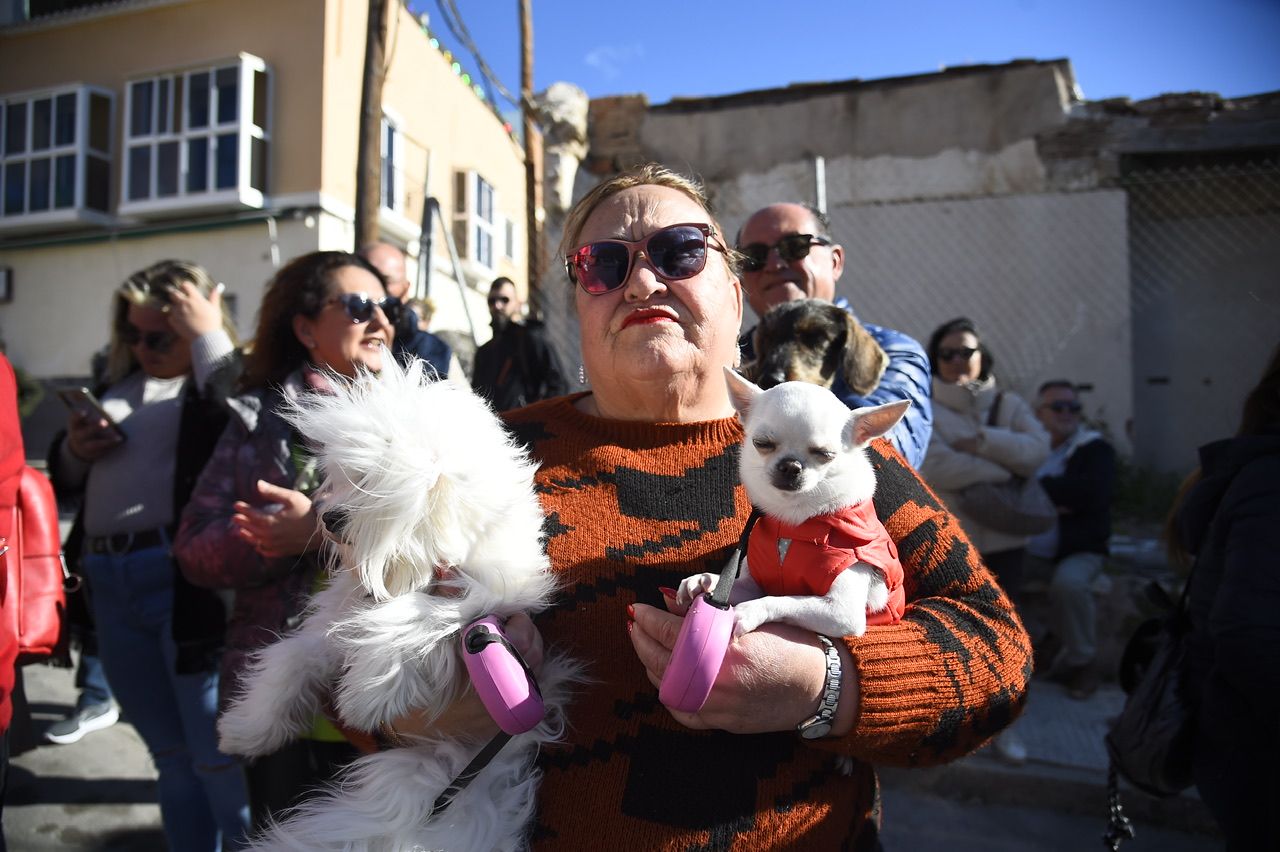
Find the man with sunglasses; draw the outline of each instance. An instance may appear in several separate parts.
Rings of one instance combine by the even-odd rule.
[[[1111,529],[1110,507],[1116,478],[1116,452],[1099,432],[1082,426],[1082,407],[1074,384],[1064,379],[1045,382],[1039,389],[1035,413],[1051,436],[1051,453],[1037,472],[1040,482],[1058,509],[1058,521],[1052,529],[1031,539],[1027,545],[1029,571],[1052,576],[1049,589],[1050,633],[1037,642],[1037,669],[1066,686],[1071,698],[1086,699],[1098,688],[1096,604],[1091,586],[1104,565]]]
[[[844,270],[844,248],[832,239],[826,216],[814,208],[794,202],[768,205],[748,218],[738,234],[737,251],[743,256],[741,279],[750,305],[759,317],[781,302],[810,298],[829,301],[853,315],[848,299],[836,296],[836,284]],[[838,374],[831,390],[850,408],[881,404],[906,398],[913,404],[903,419],[887,436],[909,462],[918,469],[927,451],[932,427],[931,379],[928,361],[919,342],[899,331],[862,323],[890,359],[879,386],[865,396],[857,395]],[[753,358],[754,327],[742,334],[740,344],[745,361]]]
[[[418,318],[414,311],[406,307],[399,310],[397,316],[390,317],[394,330],[392,352],[398,363],[406,367],[414,357],[423,361],[426,367],[439,375],[465,384],[466,380],[459,363],[448,344],[441,338],[419,327]],[[379,241],[362,248],[359,254],[383,275],[387,295],[403,302],[407,301],[410,284],[407,278],[405,256],[398,247]]]
[[[541,323],[536,320],[519,323],[522,305],[513,282],[509,278],[499,277],[492,282],[488,296],[493,337],[477,349],[471,385],[477,392],[489,399],[497,411],[502,412],[566,393],[567,389],[555,362],[555,358],[545,339]]]

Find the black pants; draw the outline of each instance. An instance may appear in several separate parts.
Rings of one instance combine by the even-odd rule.
[[[256,832],[265,828],[271,819],[279,819],[282,812],[304,801],[334,778],[340,769],[361,755],[350,743],[302,739],[293,742],[273,754],[260,758],[245,767],[252,830]]]

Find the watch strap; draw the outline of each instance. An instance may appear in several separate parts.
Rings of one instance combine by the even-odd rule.
[[[816,635],[823,646],[826,659],[826,672],[823,691],[817,712],[797,726],[797,730],[805,739],[815,739],[828,733],[834,720],[839,700],[842,682],[842,667],[839,652],[832,640],[821,634]]]

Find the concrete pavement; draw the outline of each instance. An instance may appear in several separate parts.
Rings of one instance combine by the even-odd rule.
[[[1106,753],[1101,741],[1108,719],[1117,712],[1124,698],[1116,687],[1104,687],[1088,701],[1072,701],[1058,685],[1035,679],[1027,710],[1016,726],[1027,745],[1030,759],[1020,767],[1006,766],[987,749],[949,765],[932,769],[881,769],[884,792],[886,849],[1007,850],[1061,850],[1098,849],[1106,821]],[[40,745],[13,758],[4,811],[4,828],[10,849],[19,852],[53,850],[163,850],[154,772],[144,747],[131,726],[123,722],[67,746]],[[1157,800],[1128,789],[1124,806],[1138,827],[1138,838],[1124,847],[1125,852],[1188,852],[1221,848],[1213,823],[1193,791],[1169,800]],[[35,735],[66,713],[76,699],[70,670],[31,665],[24,670]]]

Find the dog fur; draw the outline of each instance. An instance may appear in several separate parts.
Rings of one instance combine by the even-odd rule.
[[[460,628],[489,613],[503,617],[544,608],[555,588],[541,539],[543,516],[532,486],[535,467],[483,400],[449,382],[428,382],[420,361],[404,372],[388,357],[381,374],[347,382],[334,376],[335,395],[307,394],[285,416],[316,444],[324,479],[316,500],[334,559],[329,586],[316,595],[300,628],[258,652],[247,671],[244,690],[218,722],[222,751],[251,757],[270,754],[307,731],[332,689],[333,706],[345,726],[367,733],[414,710],[434,718],[450,707],[470,683],[459,648]],[[432,738],[360,758],[344,771],[332,789],[297,808],[255,840],[253,848],[277,850],[510,850],[524,847],[534,808],[538,776],[533,763],[540,746],[561,736],[570,685],[580,674],[574,662],[548,650],[538,677],[548,714],[535,730],[514,737],[495,758],[440,814],[430,815],[432,805],[482,745]]]
[[[743,375],[767,389],[786,381],[802,381],[830,388],[841,367],[847,385],[858,395],[866,395],[877,387],[889,362],[888,356],[874,339],[851,314],[830,302],[818,299],[804,299],[780,303],[767,312],[757,325],[753,339],[756,360],[743,368]]]
[[[788,382],[764,391],[727,368],[725,372],[731,399],[746,432],[740,457],[740,476],[753,505],[764,513],[792,525],[871,500],[875,487],[875,474],[864,450],[869,441],[889,431],[905,413],[911,403],[902,401],[850,411],[830,392],[807,382]],[[748,558],[745,572],[736,580],[731,594],[735,615],[735,637],[768,622],[784,622],[830,636],[861,636],[867,628],[867,613],[886,609],[890,594],[880,569],[860,561],[847,567],[835,579],[826,595],[766,595],[752,575]],[[685,579],[677,590],[677,601],[687,605],[697,593],[713,591],[719,577],[705,572]]]

